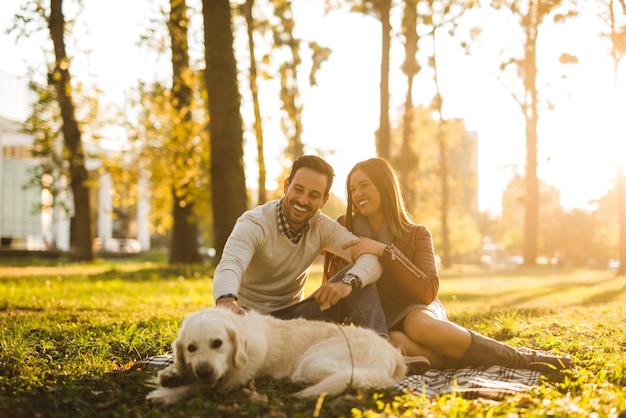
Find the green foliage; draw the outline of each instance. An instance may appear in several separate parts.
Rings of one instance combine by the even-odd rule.
[[[435,245],[440,246],[443,241],[441,229],[442,185],[440,163],[439,131],[438,122],[434,119],[430,108],[420,106],[414,108],[411,121],[413,136],[409,138],[410,144],[409,151],[404,150],[394,153],[391,162],[398,174],[399,179],[404,179],[403,190],[407,207],[416,222],[426,225],[431,231]],[[450,120],[443,123],[443,139],[446,145],[449,168],[447,184],[448,192],[448,209],[449,241],[451,245],[451,254],[457,261],[472,260],[480,248],[481,236],[478,226],[477,203],[475,199],[477,187],[477,176],[468,166],[468,152],[471,156],[475,151],[461,120]],[[402,150],[401,143],[403,139],[404,122],[394,132],[392,149]],[[441,253],[442,248],[436,248],[437,252]]]
[[[289,395],[302,387],[287,380],[258,379],[245,388],[228,393],[213,390],[179,405],[164,407],[151,406],[145,400],[154,371],[137,361],[152,355],[167,353],[182,318],[190,312],[212,304],[210,270],[200,266],[166,266],[163,262],[135,261],[112,262],[102,261],[87,264],[41,263],[30,267],[11,262],[11,267],[0,267],[0,391],[0,416],[91,417],[247,416],[262,417],[322,417],[507,416],[537,417],[542,416],[617,416],[626,412],[626,364],[624,357],[626,330],[622,325],[626,316],[626,278],[613,279],[606,271],[534,268],[496,272],[463,267],[443,273],[440,296],[453,321],[511,345],[570,354],[579,368],[565,374],[562,382],[543,381],[527,392],[509,396],[503,401],[484,399],[468,400],[455,393],[429,399],[418,391],[403,393],[396,390],[350,390],[342,396],[297,400]],[[308,293],[320,282],[319,266],[315,266]]]
[[[201,220],[211,220],[210,196],[209,155],[209,143],[205,127],[208,122],[205,109],[206,94],[200,73],[185,74],[185,81],[194,87],[194,95],[191,102],[190,108],[186,110],[189,120],[182,120],[172,103],[172,93],[171,89],[157,83],[150,85],[141,84],[136,93],[136,105],[139,112],[138,123],[129,121],[131,139],[133,146],[123,167],[118,174],[139,173],[149,173],[151,208],[150,215],[153,232],[163,236],[172,228],[173,191],[182,205],[194,203],[195,212],[202,215]],[[204,225],[205,239],[210,226]],[[117,183],[124,184],[123,179],[116,177]]]

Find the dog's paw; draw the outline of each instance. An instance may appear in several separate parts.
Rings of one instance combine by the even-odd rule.
[[[153,376],[149,378],[143,383],[147,386],[154,389],[160,386],[160,382],[157,376]]]
[[[153,404],[166,405],[171,404],[177,402],[171,390],[167,388],[159,388],[150,392],[146,397],[147,401]]]
[[[186,386],[174,387],[175,388],[160,387],[149,393],[146,397],[147,401],[152,404],[165,405],[169,405],[181,402],[191,397],[199,395],[201,393],[199,385],[187,385]]]
[[[167,387],[171,388],[180,386],[184,384],[183,380],[183,376],[180,371],[176,366],[172,365],[160,371],[157,375],[157,380],[159,385],[163,387]]]

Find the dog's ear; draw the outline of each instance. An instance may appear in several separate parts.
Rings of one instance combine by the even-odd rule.
[[[174,356],[174,363],[181,371],[187,369],[185,358],[185,348],[182,340],[179,336],[172,344],[172,348]]]
[[[235,369],[240,369],[245,366],[248,360],[247,349],[247,339],[233,327],[227,327],[227,332],[232,344],[233,348],[233,355],[232,359]]]

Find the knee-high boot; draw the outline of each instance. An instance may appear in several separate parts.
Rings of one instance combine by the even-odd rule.
[[[550,375],[561,370],[570,369],[574,367],[572,360],[564,356],[555,356],[543,354],[535,351],[526,352],[518,350],[510,346],[487,337],[470,330],[472,340],[469,348],[464,358],[460,360],[450,362],[449,365],[458,367],[477,366],[490,366],[497,365],[514,369],[526,369],[538,371],[545,375]]]

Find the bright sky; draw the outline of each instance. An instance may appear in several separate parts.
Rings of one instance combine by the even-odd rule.
[[[606,46],[595,36],[593,20],[559,28],[557,50],[577,53],[581,64],[572,70],[553,111],[540,120],[538,177],[561,190],[561,203],[565,208],[587,207],[588,201],[603,196],[612,184],[618,158],[626,159],[626,127],[623,122],[626,111],[626,62],[620,68],[619,104],[612,94],[613,84],[612,65],[606,53]],[[324,151],[337,173],[333,192],[343,198],[345,178],[350,168],[358,161],[375,156],[374,135],[379,118],[380,26],[374,19],[338,13],[322,18],[320,2],[294,2],[298,35],[333,49],[333,55],[318,74],[318,87],[304,92],[304,140],[308,152]],[[508,94],[476,59],[467,58],[453,42],[443,39],[439,60],[443,71],[440,78],[445,103],[444,116],[463,118],[468,129],[477,131],[479,147],[479,208],[499,212],[501,193],[511,175],[512,166],[523,168],[525,151],[523,122],[519,110]],[[122,103],[125,92],[140,78],[150,80],[157,72],[169,71],[169,62],[159,62],[137,49],[136,45],[144,18],[144,1],[110,0],[106,2],[85,2],[93,50],[90,63],[91,72],[96,74],[98,85],[106,91],[108,100]],[[4,31],[21,0],[1,0],[0,5],[0,47],[3,58],[0,62],[0,69],[19,75],[25,72],[24,58],[32,60],[40,51],[14,45]],[[405,78],[400,71],[403,49],[398,43],[392,46],[391,80],[393,115],[404,100]],[[270,181],[279,177],[281,167],[271,162],[281,158],[284,142],[271,139],[282,138],[276,127],[266,123],[266,159]],[[418,77],[413,102],[428,103],[434,91],[425,75]],[[246,147],[249,184],[254,184],[256,150],[252,140]],[[492,28],[495,41],[502,39],[502,28]],[[274,123],[278,123],[277,110],[271,109]]]

